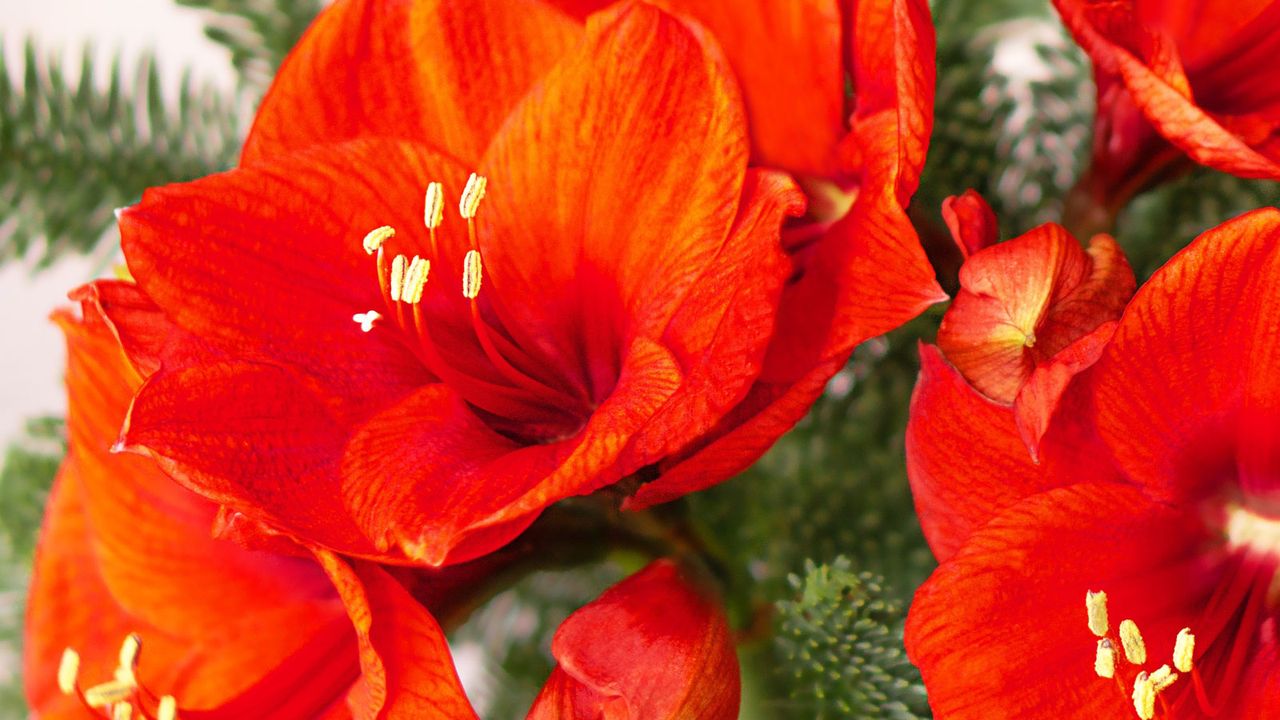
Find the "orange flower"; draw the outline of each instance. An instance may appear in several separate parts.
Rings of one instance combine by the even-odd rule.
[[[341,603],[321,569],[311,560],[246,550],[228,541],[209,537],[217,506],[175,484],[144,457],[109,453],[139,378],[126,363],[110,330],[91,313],[82,321],[63,311],[54,316],[66,335],[68,347],[69,453],[56,480],[41,534],[28,606],[24,652],[26,694],[35,713],[44,718],[110,717],[110,706],[128,702],[140,716],[162,717],[161,705],[172,702],[179,714],[211,718],[247,717],[266,707],[277,708],[280,718],[342,717],[346,694],[359,675],[354,636]]]
[[[103,283],[104,306],[137,364],[157,371],[137,394],[123,437],[123,448],[153,456],[177,480],[255,521],[332,550],[368,558],[439,566],[488,554],[526,528],[548,504],[632,478],[635,507],[668,500],[723,480],[752,461],[800,417],[857,342],[899,324],[940,296],[902,208],[918,177],[932,91],[931,29],[922,3],[859,3],[859,40],[849,61],[831,59],[860,89],[833,171],[846,200],[839,214],[808,218],[806,238],[778,242],[784,218],[801,213],[803,198],[781,173],[746,167],[751,148],[737,87],[711,35],[645,3],[626,3],[593,15],[584,28],[561,11],[533,0],[475,0],[378,3],[353,0],[329,8],[290,57],[261,108],[239,169],[192,183],[150,191],[120,219],[126,259],[147,298],[121,303]]]
[[[1054,0],[1064,22],[1093,60],[1098,91],[1093,164],[1081,187],[1094,203],[1113,214],[1134,194],[1171,171],[1184,154],[1196,162],[1243,177],[1280,179],[1280,77],[1274,59],[1280,48],[1280,3],[1271,0],[1168,2],[1128,0]]]

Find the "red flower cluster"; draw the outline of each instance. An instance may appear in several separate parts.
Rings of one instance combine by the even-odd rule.
[[[436,618],[553,502],[611,487],[626,509],[641,509],[720,482],[750,463],[801,416],[858,342],[893,328],[943,298],[904,211],[922,171],[932,112],[934,40],[923,0],[775,3],[565,3],[537,0],[340,0],[322,14],[286,62],[261,107],[237,169],[197,181],[149,190],[119,221],[130,280],[100,280],[76,292],[84,319],[59,315],[70,344],[71,447],[43,531],[28,624],[28,698],[42,718],[132,713],[147,718],[473,717]],[[660,559],[573,615],[555,636],[556,669],[529,715],[535,718],[736,718],[739,699],[736,653],[721,609],[683,568]],[[754,52],[766,37],[776,55]]]
[[[1280,438],[1280,375],[1275,371],[1280,345],[1280,212],[1259,210],[1205,233],[1142,287],[1120,316],[1110,300],[1080,315],[1081,296],[1063,277],[1099,278],[1103,263],[1073,271],[1044,245],[1045,228],[973,255],[965,266],[969,291],[1018,256],[1041,267],[1064,268],[1055,276],[1024,267],[1004,286],[985,283],[971,304],[955,303],[947,319],[1006,356],[1010,350],[989,338],[1062,332],[1058,317],[1074,317],[1065,336],[1050,342],[1047,359],[964,365],[977,341],[925,348],[908,431],[908,469],[924,529],[941,566],[916,595],[907,629],[907,649],[924,674],[934,709],[944,718],[1199,717],[1266,718],[1280,705],[1280,661],[1275,628],[1280,557],[1280,523],[1275,518]],[[1027,437],[1020,406],[1045,369],[1058,373],[1038,436]],[[1037,296],[1050,298],[1035,320],[1000,324],[985,304],[1020,309]],[[1094,286],[1092,296],[1121,300],[1133,289],[1128,271]],[[1013,391],[996,397],[982,387]]]

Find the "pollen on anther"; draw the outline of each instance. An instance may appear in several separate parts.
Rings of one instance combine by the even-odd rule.
[[[1132,696],[1133,704],[1138,717],[1142,720],[1153,720],[1155,713],[1156,690],[1154,685],[1146,672],[1142,672],[1135,678]]]
[[[1089,630],[1097,637],[1104,637],[1108,634],[1109,626],[1107,607],[1107,596],[1105,592],[1097,592],[1087,591],[1086,598],[1086,604]]]
[[[389,226],[381,226],[369,232],[364,238],[362,242],[363,248],[367,254],[371,255],[379,249],[385,241],[395,236],[395,229]]]
[[[174,697],[170,695],[166,695],[161,697],[158,703],[156,713],[156,720],[176,720],[177,715],[176,708],[176,701]]]
[[[444,201],[442,184],[438,182],[430,182],[427,187],[424,202],[424,224],[429,229],[436,229],[442,224]]]
[[[485,196],[487,185],[487,179],[473,172],[469,178],[461,196],[459,204],[459,212],[463,218],[469,220],[474,218],[477,212],[481,201]]]
[[[132,720],[133,714],[133,710],[132,705],[126,702],[113,705],[112,714],[112,720]]]
[[[421,301],[424,289],[429,275],[430,261],[419,257],[415,256],[410,264],[405,276],[404,285],[401,294],[402,299],[409,304],[416,304]]]
[[[80,666],[80,658],[77,652],[70,648],[65,648],[61,657],[57,672],[57,681],[59,689],[64,695],[70,695],[75,692]]]
[[[114,680],[91,687],[84,692],[84,701],[92,708],[99,708],[125,701],[134,694],[137,686],[133,683],[118,680]]]
[[[401,300],[407,266],[407,258],[403,255],[397,255],[393,260],[390,273],[390,297],[393,302]]]
[[[1097,675],[1103,678],[1114,678],[1115,672],[1116,653],[1112,642],[1108,638],[1103,638],[1098,641],[1094,667]]]
[[[478,296],[481,286],[483,273],[481,255],[477,250],[469,250],[465,256],[462,283],[462,295],[468,299],[474,299]]]
[[[1166,663],[1150,674],[1149,681],[1152,685],[1156,693],[1160,693],[1174,683],[1179,677],[1177,673],[1172,671]]]
[[[1126,619],[1119,625],[1119,634],[1126,658],[1131,664],[1140,665],[1146,663],[1147,657],[1145,645],[1141,634],[1136,624],[1131,619]]]
[[[118,662],[121,667],[131,667],[135,666],[141,643],[140,638],[137,633],[131,633],[123,640],[118,657]]]
[[[1195,643],[1195,636],[1191,633],[1190,628],[1183,628],[1177,636],[1173,653],[1173,662],[1176,669],[1182,672],[1191,672],[1193,665],[1193,659]]]
[[[375,322],[381,317],[381,314],[374,310],[363,313],[357,313],[352,316],[353,321],[359,324],[362,331],[367,333],[371,331]]]

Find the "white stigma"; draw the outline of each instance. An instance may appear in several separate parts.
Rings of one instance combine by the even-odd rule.
[[[369,310],[368,312],[355,314],[352,318],[354,322],[358,323],[363,332],[370,332],[373,328],[375,321],[381,318],[381,314],[374,310]]]

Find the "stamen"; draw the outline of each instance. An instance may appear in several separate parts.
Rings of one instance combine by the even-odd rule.
[[[1190,628],[1183,628],[1177,636],[1173,653],[1173,662],[1176,669],[1184,673],[1192,671],[1193,666],[1193,658],[1195,643],[1195,636],[1191,633]]]
[[[1098,676],[1104,678],[1111,679],[1115,677],[1115,667],[1116,655],[1113,643],[1108,638],[1102,638],[1098,642],[1095,660],[1095,671]]]
[[[359,324],[362,331],[367,333],[371,331],[375,321],[381,318],[381,314],[374,310],[369,310],[368,312],[362,313],[358,313],[352,316],[353,321]]]
[[[84,692],[85,702],[92,708],[99,708],[126,700],[134,694],[136,687],[135,683],[114,680],[90,688]]]
[[[126,702],[122,703],[119,703],[114,706],[112,712],[112,720],[132,720],[133,713],[131,704]]]
[[[402,294],[406,271],[406,256],[397,254],[393,260],[390,275],[390,295],[393,302],[400,301]]]
[[[363,239],[362,245],[366,253],[371,255],[380,248],[385,241],[395,236],[395,229],[389,226],[382,226],[369,232]]]
[[[1146,649],[1140,632],[1135,622],[1127,618],[1119,626],[1120,637],[1126,658],[1131,663],[1139,666],[1145,664],[1147,657]]]
[[[76,651],[68,647],[64,651],[61,657],[57,673],[57,679],[59,690],[65,695],[71,695],[75,692],[80,664],[80,657]]]
[[[462,295],[468,299],[474,299],[478,296],[481,286],[483,272],[481,254],[476,250],[469,250],[464,259],[464,266],[462,282]]]
[[[136,684],[134,672],[140,647],[140,637],[135,633],[131,633],[126,637],[121,646],[118,657],[118,667],[115,674],[117,680]]]
[[[415,255],[406,272],[402,293],[402,299],[409,304],[417,304],[421,299],[428,276],[430,267],[430,262]]]
[[[174,697],[170,695],[166,695],[161,697],[157,706],[156,715],[156,720],[176,720],[177,715],[176,708],[176,701]]]
[[[464,219],[470,220],[475,217],[480,203],[485,196],[487,185],[487,179],[475,173],[471,173],[460,199],[459,212]]]
[[[443,216],[443,188],[440,182],[432,182],[427,185],[424,203],[424,224],[430,231],[438,228],[442,222]]]
[[[1150,720],[1154,719],[1156,694],[1155,688],[1146,672],[1142,672],[1135,678],[1132,696],[1133,704],[1138,716],[1142,720]]]
[[[1177,673],[1173,672],[1169,666],[1165,664],[1150,674],[1149,681],[1157,694],[1172,685],[1179,677]]]
[[[1102,638],[1108,634],[1109,628],[1107,605],[1107,596],[1105,592],[1096,592],[1088,591],[1086,597],[1086,603],[1088,618],[1088,627],[1095,636]]]

